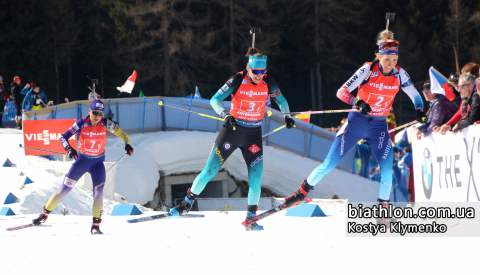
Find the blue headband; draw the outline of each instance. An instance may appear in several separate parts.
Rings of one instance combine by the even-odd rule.
[[[249,56],[249,59],[248,64],[250,68],[255,69],[266,69],[267,67],[267,56]]]
[[[386,55],[398,55],[398,45],[399,45],[398,41],[393,41],[391,42],[383,42],[379,44],[379,54]]]

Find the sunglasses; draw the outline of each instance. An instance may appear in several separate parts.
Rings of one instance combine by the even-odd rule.
[[[458,85],[458,89],[462,89],[464,86],[471,85],[475,85],[473,84],[465,84],[461,85]]]
[[[251,70],[254,75],[265,74],[266,74],[267,70],[268,69],[262,70],[257,70],[251,69]]]
[[[102,112],[92,111],[92,114],[95,116],[99,116],[103,117],[104,115],[104,113]]]

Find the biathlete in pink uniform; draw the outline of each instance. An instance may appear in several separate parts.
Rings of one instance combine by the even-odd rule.
[[[33,225],[39,225],[45,222],[49,214],[72,189],[85,172],[89,172],[92,178],[94,203],[92,208],[93,222],[91,229],[91,234],[103,234],[99,228],[101,221],[101,217],[103,210],[103,191],[106,179],[106,170],[103,162],[105,161],[105,145],[108,131],[123,139],[125,143],[125,149],[128,155],[132,155],[133,151],[128,135],[121,130],[116,123],[104,118],[104,104],[99,100],[93,100],[90,105],[89,115],[78,120],[62,135],[61,140],[62,145],[68,153],[69,157],[76,158],[65,177],[63,183],[60,187],[50,198],[39,217],[33,220]],[[76,133],[80,134],[77,142],[79,153],[69,145],[68,139]]]

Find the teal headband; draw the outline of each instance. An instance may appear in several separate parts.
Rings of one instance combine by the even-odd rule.
[[[249,56],[249,59],[248,64],[250,68],[255,69],[262,69],[262,68],[266,69],[267,67],[267,56]]]

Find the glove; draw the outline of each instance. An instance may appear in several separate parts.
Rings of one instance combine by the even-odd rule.
[[[417,115],[417,121],[424,124],[425,122],[426,124],[427,118],[423,110],[421,109],[417,109],[416,113],[417,111],[416,117]]]
[[[134,151],[133,147],[129,144],[127,144],[125,145],[126,155],[127,153],[130,157],[132,155]]]
[[[68,153],[69,158],[77,158],[78,156],[76,150],[70,146],[69,145],[66,149]]]
[[[226,125],[230,127],[234,127],[235,130],[236,121],[235,119],[232,115],[228,114],[224,117],[225,125]]]
[[[356,99],[354,102],[354,105],[359,111],[362,115],[368,115],[372,110],[370,106],[364,101],[360,99]]]
[[[293,118],[289,116],[286,116],[285,118],[286,128],[288,129],[292,129],[290,128],[296,127],[295,124],[295,122]]]

